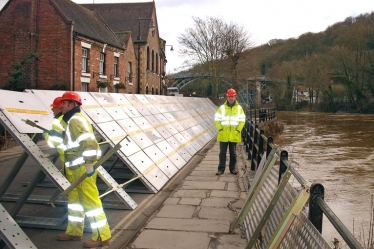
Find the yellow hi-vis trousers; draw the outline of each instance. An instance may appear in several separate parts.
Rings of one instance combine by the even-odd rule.
[[[96,185],[97,171],[90,177],[89,176],[68,194],[68,225],[66,230],[66,234],[74,236],[82,236],[83,234],[85,215],[90,223],[92,230],[92,240],[96,241],[100,238],[105,241],[111,238],[111,232],[104,212],[102,207],[102,203],[99,197],[99,193]],[[70,183],[77,181],[86,171],[85,166],[80,166],[78,169],[71,170],[65,166],[65,176]]]

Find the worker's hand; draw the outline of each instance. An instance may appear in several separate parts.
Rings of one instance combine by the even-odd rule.
[[[61,132],[53,129],[51,130],[47,133],[51,136],[53,136],[63,138],[62,131]]]
[[[88,177],[92,176],[95,172],[95,170],[93,166],[93,164],[88,164],[84,165],[86,166],[86,173],[87,177]]]

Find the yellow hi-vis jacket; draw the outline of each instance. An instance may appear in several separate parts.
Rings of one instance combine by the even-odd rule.
[[[46,134],[45,139],[46,140],[48,145],[53,148],[56,148],[60,158],[61,162],[64,163],[64,150],[62,144],[63,146],[63,138],[55,136],[52,136],[48,134]],[[64,115],[61,115],[56,118],[55,119],[52,125],[52,129],[62,133],[62,135],[65,131],[66,125],[64,121],[62,120],[63,116]],[[65,125],[65,126],[63,125],[64,123]]]
[[[87,118],[83,114],[79,113],[75,113],[68,122],[65,133],[64,145],[65,157],[65,166],[70,169],[75,169],[87,163],[91,164],[95,162],[99,159],[101,155],[101,151],[97,141],[94,135],[92,127]]]
[[[222,142],[241,142],[241,130],[243,129],[245,122],[245,114],[243,108],[239,104],[237,100],[231,108],[226,100],[225,103],[219,107],[215,115],[215,124],[218,131],[217,141]]]

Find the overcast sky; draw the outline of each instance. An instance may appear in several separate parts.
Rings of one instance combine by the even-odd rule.
[[[250,36],[252,41],[257,45],[265,44],[272,39],[281,39],[296,38],[302,34],[308,32],[320,32],[324,30],[335,23],[343,21],[348,17],[355,17],[361,14],[374,12],[374,0],[155,0],[158,25],[160,33],[160,37],[166,40],[168,45],[174,45],[174,52],[169,51],[170,47],[167,47],[167,74],[171,74],[177,72],[186,58],[181,58],[178,52],[180,47],[176,39],[188,28],[193,28],[192,16],[196,16],[204,19],[209,16],[213,17],[217,17],[228,23],[232,22],[237,24],[243,26]],[[121,0],[72,0],[77,3],[103,3],[126,2],[149,2],[152,0]],[[8,1],[6,0],[0,0],[0,9]]]

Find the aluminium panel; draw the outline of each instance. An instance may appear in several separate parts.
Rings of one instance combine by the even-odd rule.
[[[154,128],[152,126],[145,117],[135,117],[131,119],[138,125],[138,127],[144,131],[145,130],[149,130],[147,129]]]
[[[200,125],[197,125],[190,128],[193,130],[197,135],[198,133],[199,138],[204,144],[204,145],[210,141],[211,139],[208,135],[206,130]]]
[[[198,138],[190,128],[189,130],[183,131],[180,134],[184,136],[189,143],[196,152],[192,154],[194,154],[204,146],[204,144],[201,144],[199,140],[198,142]]]
[[[44,130],[25,124],[24,120],[30,120],[34,122],[38,125],[44,128],[49,130],[52,125],[54,120],[53,115],[49,107],[42,103],[37,96],[31,93],[20,92],[12,91],[0,90],[0,108],[5,116],[9,119],[13,126],[18,132],[23,133],[42,133]]]
[[[182,168],[186,163],[186,160],[180,155],[178,153],[177,149],[173,148],[169,143],[168,141],[162,141],[156,144],[156,145],[172,162],[178,169]],[[186,150],[185,152],[187,153]]]
[[[151,159],[163,172],[169,179],[178,171],[178,169],[168,158],[156,145],[153,145],[143,150]]]
[[[151,115],[151,112],[149,111],[147,106],[145,106],[141,103],[137,104],[134,104],[134,106],[141,115],[144,116]]]
[[[133,120],[129,119],[124,119],[126,120],[117,120],[117,122],[125,131],[129,136],[130,138],[130,140],[132,140],[142,149],[147,147],[153,144],[153,142],[147,136],[136,124]]]
[[[172,153],[168,154],[168,157],[173,164],[179,169],[180,169],[185,166],[187,162],[191,157],[187,151],[183,149],[179,150],[181,151],[175,151]],[[181,155],[179,154],[178,153],[178,152],[182,154]]]
[[[137,134],[143,132],[134,121],[130,118],[127,119],[119,120],[116,121],[125,131],[130,137],[135,134]]]
[[[178,130],[172,125],[170,123],[165,117],[164,114],[158,114],[154,115],[154,116],[165,129],[172,135],[176,134],[177,132],[178,134]]]
[[[154,140],[155,138],[153,136],[160,135],[165,139],[171,136],[170,132],[159,122],[157,118],[152,115],[148,115],[150,116],[145,116],[145,117],[152,127],[152,129],[150,130],[145,130],[145,132],[151,139],[155,144],[157,142]],[[152,136],[153,138],[151,138],[147,132],[151,132],[150,131],[152,132]],[[158,132],[156,133],[155,131],[156,131]],[[157,141],[159,140],[158,138]],[[153,129],[157,129],[155,130]]]
[[[139,113],[143,116],[149,115],[151,114],[138,97],[134,94],[126,94],[125,96],[128,100]]]
[[[145,135],[154,143],[156,143],[164,140],[164,138],[158,131],[153,128],[152,128],[150,129],[149,129],[145,131],[144,132]]]
[[[125,112],[113,98],[107,93],[91,92],[92,95],[96,100],[108,113],[111,116],[113,120],[116,120],[128,118],[128,116]]]
[[[152,127],[157,128],[158,125],[159,127],[160,123],[156,117],[152,115],[147,116],[143,117],[149,122]]]
[[[160,113],[160,108],[158,108],[158,105],[160,105],[162,101],[162,99],[157,95],[141,95],[144,96],[146,98],[151,105],[149,106],[147,105],[148,110],[154,115]]]
[[[118,141],[128,134],[124,131],[124,130],[117,122],[113,120],[113,121],[97,124],[97,125],[100,129],[109,139],[115,143],[114,141]]]
[[[131,139],[142,149],[146,148],[152,145],[153,143],[151,139],[144,133],[142,132],[143,133],[139,133],[131,135]]]
[[[133,105],[126,97],[126,94],[114,93],[108,93],[114,100],[125,112],[129,117],[138,117],[142,115],[138,112],[138,111]]]
[[[164,115],[164,116],[175,129],[177,129],[178,132],[182,132],[181,131],[185,130],[182,125],[180,125],[178,120],[176,119],[175,118],[171,113],[166,113],[162,115]]]
[[[180,143],[189,153],[191,156],[195,154],[197,151],[198,150],[194,149],[193,145],[180,133],[172,135],[180,142]]]
[[[160,190],[165,184],[169,179],[168,178],[156,165],[143,151],[139,151],[128,158],[141,174],[152,184],[155,189]]]
[[[194,147],[197,151],[201,149],[206,143],[202,140],[200,132],[195,132],[194,129],[193,130],[192,127],[187,130],[181,133],[182,135],[186,132],[192,136],[192,139],[190,141],[194,146]],[[195,146],[196,144],[196,148]]]
[[[181,142],[177,140],[174,136],[172,136],[165,140],[177,151],[177,153],[187,162],[188,162],[192,156],[187,150]],[[173,161],[175,164],[177,163]]]
[[[82,109],[87,116],[94,122],[96,123],[96,124],[105,122],[112,121],[112,118],[96,100],[89,92],[79,92],[79,94],[82,100]]]
[[[167,127],[160,125],[161,126],[157,126],[156,129],[161,136],[165,139],[169,138],[169,137],[173,135],[167,130]]]
[[[154,105],[160,113],[166,113],[170,111],[167,109],[167,103],[163,102],[163,103],[154,104]]]

